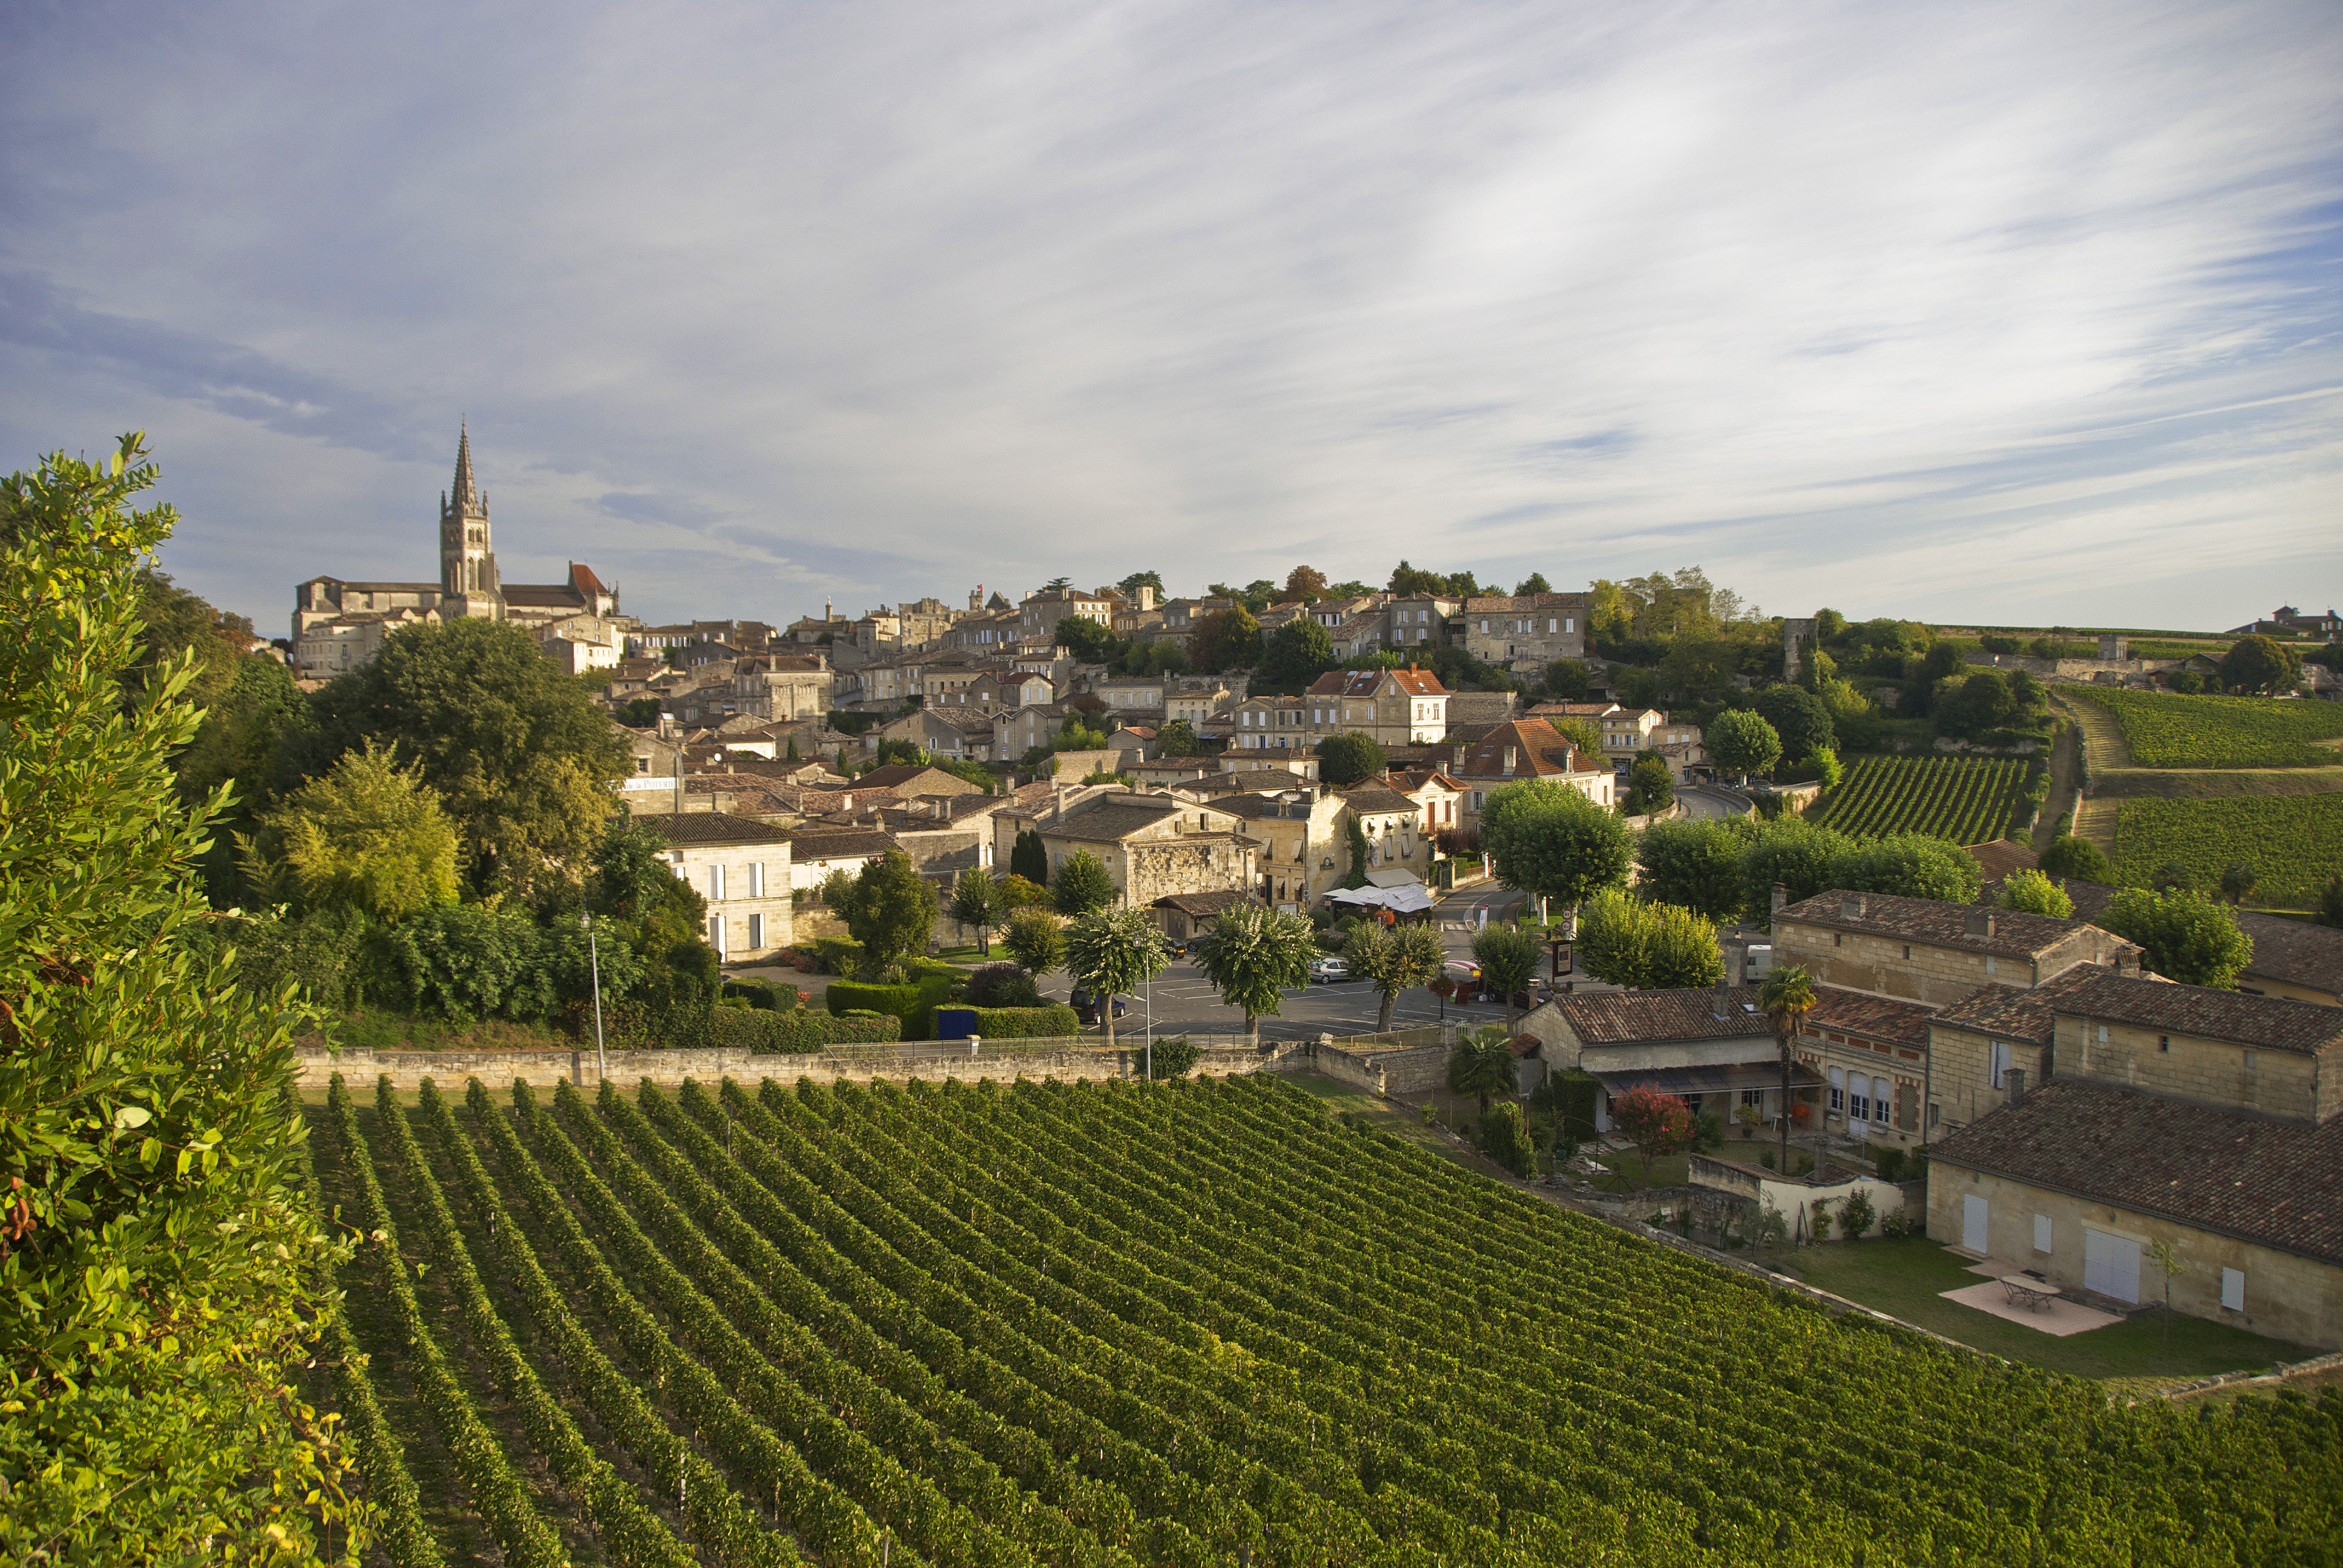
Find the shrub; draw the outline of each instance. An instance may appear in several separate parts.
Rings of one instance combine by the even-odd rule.
[[[866,1014],[841,1017],[808,1009],[776,1016],[767,1027],[765,1053],[812,1053],[828,1044],[894,1042],[901,1038],[901,1023],[895,1017]]]
[[[1910,1219],[1906,1211],[1900,1209],[1889,1214],[1882,1222],[1881,1232],[1885,1239],[1899,1239],[1912,1233]]]
[[[964,1000],[979,1009],[1010,1009],[1031,1008],[1041,1004],[1039,990],[1031,976],[1016,963],[1004,961],[982,966],[970,976],[964,992]]]
[[[1193,1069],[1202,1052],[1185,1035],[1154,1040],[1151,1047],[1144,1045],[1140,1049],[1150,1076],[1156,1080],[1182,1078]]]
[[[1070,1038],[1080,1034],[1079,1020],[1071,1008],[1057,1002],[1026,1006],[976,1007],[974,1032],[987,1039]]]
[[[738,1000],[758,1010],[785,1011],[796,1008],[799,994],[794,985],[783,985],[766,979],[750,977],[724,980],[722,996],[727,1002]]]
[[[859,970],[863,956],[862,943],[850,938],[824,937],[816,940],[813,950],[819,972],[827,975],[851,975]]]
[[[1499,1164],[1517,1176],[1525,1177],[1534,1174],[1535,1154],[1527,1132],[1524,1114],[1519,1102],[1510,1100],[1498,1102],[1478,1129],[1482,1150]]]
[[[1833,1228],[1833,1218],[1824,1202],[1817,1201],[1812,1205],[1810,1212],[1810,1230],[1815,1241],[1820,1242],[1827,1240]]]
[[[899,1038],[909,1041],[931,1038],[934,1006],[949,1000],[952,982],[940,975],[929,975],[902,985],[884,985],[842,980],[833,981],[827,993],[827,1009],[833,1017],[863,1010],[896,1019],[901,1027]]]
[[[1877,1175],[1882,1181],[1893,1182],[1900,1181],[1906,1159],[1905,1151],[1899,1148],[1887,1148],[1878,1151],[1876,1159]]]
[[[1839,1224],[1845,1239],[1851,1241],[1862,1239],[1869,1231],[1875,1218],[1875,1205],[1868,1192],[1859,1189],[1845,1201]]]

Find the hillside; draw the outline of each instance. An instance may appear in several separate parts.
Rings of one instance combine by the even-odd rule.
[[[405,1500],[395,1524],[449,1560],[991,1564],[2130,1562],[2304,1562],[2343,1526],[2343,1402],[2251,1401],[2211,1413],[2111,1405],[2097,1384],[1980,1358],[1852,1318],[1546,1204],[1391,1137],[1338,1125],[1292,1085],[1254,1078],[1210,1083],[684,1090],[498,1103],[477,1084],[460,1107],[428,1091],[413,1111],[385,1091],[363,1112],[337,1082],[316,1141],[326,1195],[380,1238],[346,1272],[351,1330],[381,1379],[352,1404],[377,1495]]]
[[[1805,813],[1808,820],[1847,833],[1872,836],[1906,832],[1926,833],[1967,846],[2003,838],[2026,819],[2028,804],[2025,791],[2031,764],[2023,759],[1936,756],[1895,757],[1865,755],[1849,759],[1841,784]]]

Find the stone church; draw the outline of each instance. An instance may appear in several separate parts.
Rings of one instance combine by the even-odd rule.
[[[452,489],[440,498],[439,578],[437,582],[354,581],[322,576],[298,585],[291,628],[295,673],[305,680],[323,680],[363,665],[378,649],[385,637],[402,627],[472,617],[513,622],[541,635],[575,625],[604,631],[608,623],[623,621],[617,588],[605,587],[589,567],[571,561],[565,584],[504,584],[494,553],[488,498],[476,481],[467,427],[460,431]]]

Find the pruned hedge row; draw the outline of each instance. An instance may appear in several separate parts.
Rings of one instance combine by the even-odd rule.
[[[899,1020],[902,1040],[925,1040],[933,1037],[933,1008],[950,1000],[958,971],[950,970],[949,974],[930,973],[904,985],[882,985],[844,980],[834,980],[828,989],[826,1006],[833,1017],[851,1011],[871,1011]]]
[[[1061,1003],[1029,1008],[974,1009],[976,1034],[988,1039],[1069,1038],[1079,1034],[1079,1019],[1071,1008]]]

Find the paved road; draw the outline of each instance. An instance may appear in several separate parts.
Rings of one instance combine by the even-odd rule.
[[[1678,789],[1677,798],[1684,806],[1686,816],[1694,818],[1720,819],[1749,813],[1755,807],[1748,798],[1727,787],[1704,785],[1686,785]]]

